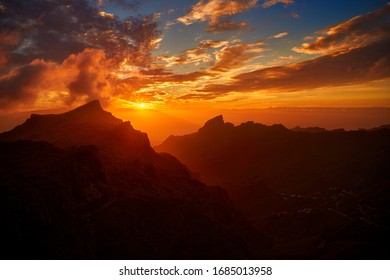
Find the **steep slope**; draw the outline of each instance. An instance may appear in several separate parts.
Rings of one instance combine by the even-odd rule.
[[[297,131],[289,130],[280,125],[268,126],[249,122],[236,126],[224,122],[221,115],[207,122],[197,133],[183,136],[171,136],[155,150],[162,152],[170,152],[200,176],[202,180],[209,184],[221,185],[228,190],[239,209],[254,221],[258,227],[273,236],[280,254],[288,258],[322,258],[381,258],[390,256],[390,252],[381,248],[385,237],[389,232],[388,223],[390,216],[389,198],[390,192],[389,187],[390,179],[387,170],[390,165],[390,130],[383,128],[370,131],[323,131],[319,129],[306,131],[301,129]]]
[[[0,166],[0,190],[2,201],[0,207],[2,227],[8,229],[1,234],[9,242],[1,254],[2,258],[27,259],[56,258],[139,259],[174,259],[185,258],[196,259],[255,258],[267,256],[268,241],[238,215],[224,190],[218,187],[210,187],[194,179],[186,167],[170,155],[157,153],[151,148],[146,134],[133,129],[129,123],[125,123],[103,110],[98,102],[93,102],[69,112],[58,115],[34,115],[23,124],[10,131],[0,135],[0,147],[2,158]]]

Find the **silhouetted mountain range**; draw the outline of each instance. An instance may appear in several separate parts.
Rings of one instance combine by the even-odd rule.
[[[39,115],[33,114],[26,122],[10,131],[0,134],[0,222],[3,228],[1,236],[5,243],[0,254],[3,259],[249,259],[253,258],[318,259],[370,259],[390,257],[389,250],[385,245],[389,234],[390,206],[389,200],[390,132],[387,126],[369,130],[349,131],[340,130],[328,131],[317,127],[305,129],[297,128],[290,130],[281,125],[266,126],[251,121],[237,126],[224,122],[222,115],[210,120],[195,133],[183,136],[170,136],[161,146],[152,149],[146,134],[134,129],[129,122],[124,122],[103,110],[98,100],[63,114]]]
[[[340,258],[361,259],[390,258],[390,250],[385,246],[390,230],[390,176],[388,170],[390,163],[390,131],[387,126],[370,130],[348,131],[340,130],[328,131],[318,128],[288,130],[281,125],[266,126],[249,121],[238,126],[224,122],[222,115],[208,121],[195,133],[183,136],[171,136],[159,146],[155,147],[156,151],[171,153],[198,175],[206,184],[219,185],[227,189],[236,206],[274,241],[274,254],[279,258]]]
[[[8,132],[0,134],[0,198],[0,220],[3,230],[1,236],[5,244],[0,253],[2,259],[201,259],[228,259],[269,258],[270,241],[240,216],[224,190],[219,187],[210,187],[195,179],[184,165],[169,154],[158,154],[151,148],[146,134],[134,129],[129,122],[123,122],[102,109],[98,101],[94,101],[67,113],[55,115],[33,115],[23,124]]]

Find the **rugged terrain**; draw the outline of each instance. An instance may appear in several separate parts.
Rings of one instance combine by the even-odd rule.
[[[98,101],[94,101],[67,113],[56,115],[33,115],[23,124],[8,132],[0,134],[0,211],[0,221],[2,225],[2,239],[6,241],[0,255],[2,259],[240,259],[269,257],[270,241],[240,216],[224,190],[219,187],[210,187],[197,180],[183,164],[168,154],[158,154],[151,148],[146,134],[134,129],[129,122],[123,122],[102,109]]]
[[[239,209],[259,228],[273,238],[275,254],[280,258],[336,258],[361,259],[389,258],[390,250],[384,245],[390,230],[390,178],[388,170],[390,163],[390,130],[385,126],[377,129],[353,131],[336,130],[328,131],[318,128],[289,130],[281,125],[267,126],[251,122],[247,122],[237,126],[230,123],[225,123],[221,115],[208,121],[198,132],[183,136],[171,136],[155,150],[170,153],[185,164],[205,182],[212,185],[219,185],[227,189],[232,199]]]

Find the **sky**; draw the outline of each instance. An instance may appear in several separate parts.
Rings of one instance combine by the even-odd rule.
[[[191,129],[214,114],[236,112],[233,121],[246,117],[254,119],[267,108],[337,108],[390,107],[390,2],[379,0],[349,0],[327,1],[300,0],[120,0],[0,0],[0,116],[29,111],[72,108],[98,98],[105,107],[125,119],[133,118],[141,120],[141,129],[151,131],[162,118],[173,132],[178,132],[171,123],[176,122]],[[390,121],[390,114],[384,114],[380,122]],[[356,120],[356,127],[364,124]]]

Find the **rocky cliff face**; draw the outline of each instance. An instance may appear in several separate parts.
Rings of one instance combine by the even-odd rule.
[[[260,258],[268,256],[269,241],[238,214],[225,191],[218,187],[210,187],[195,179],[184,165],[168,154],[158,154],[150,147],[147,135],[134,129],[130,124],[121,121],[102,109],[98,102],[93,102],[67,113],[58,115],[34,115],[23,124],[10,131],[0,135],[0,147],[2,158],[0,165],[0,190],[2,201],[0,207],[2,228],[7,228],[2,234],[8,244],[1,254],[1,258],[28,259],[66,258],[87,259],[223,259]]]

